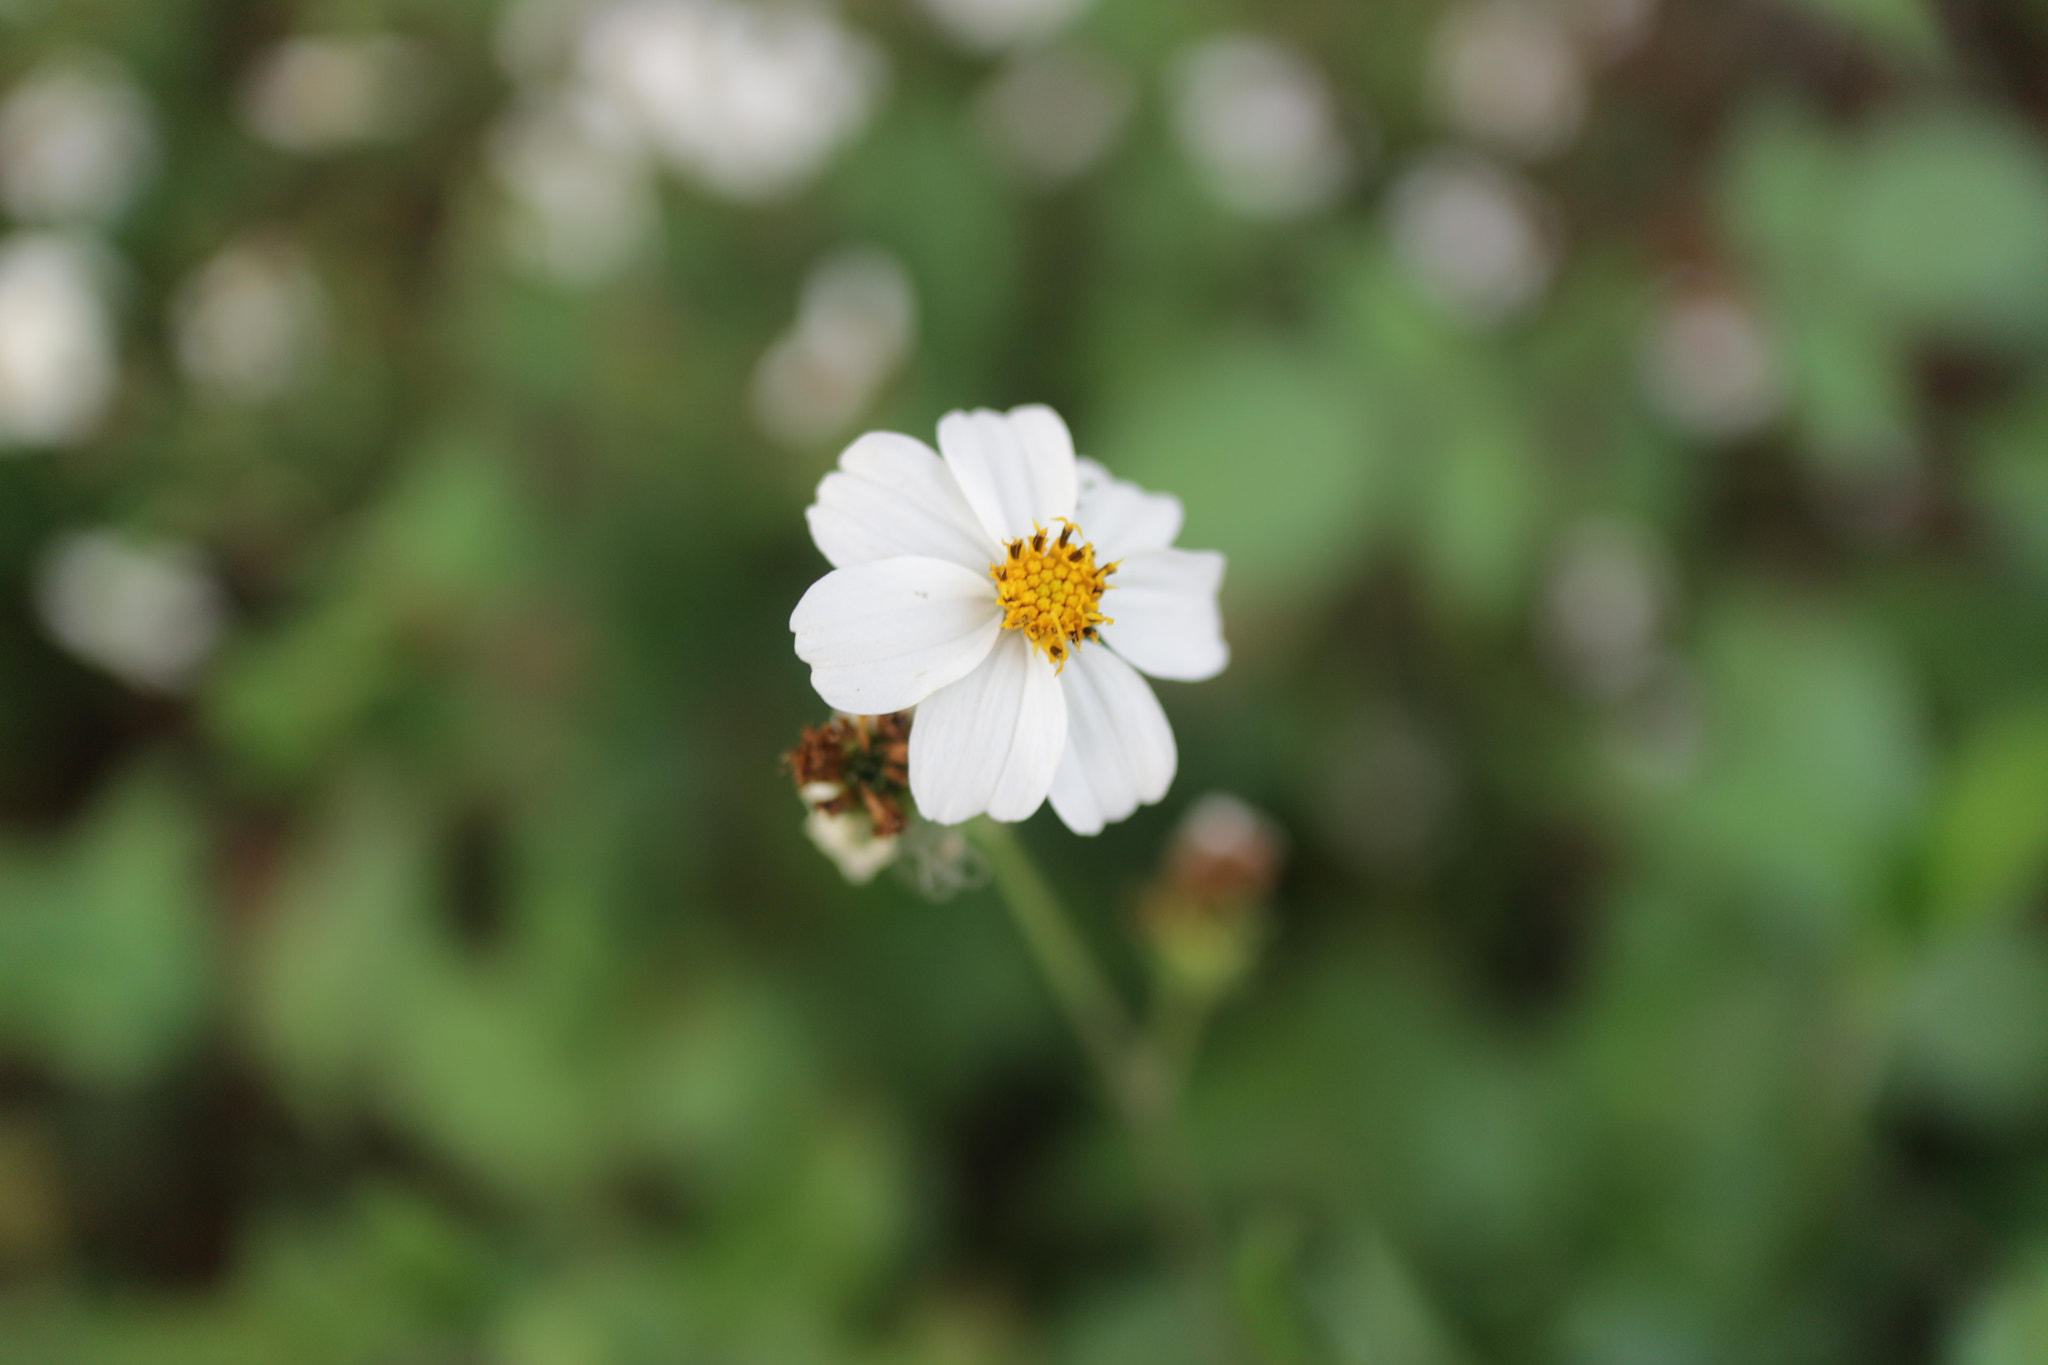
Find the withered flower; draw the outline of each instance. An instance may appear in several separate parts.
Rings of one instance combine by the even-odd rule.
[[[898,856],[898,837],[910,823],[906,810],[909,719],[903,712],[880,716],[840,715],[827,724],[805,727],[799,742],[783,759],[809,812],[805,831],[853,883],[864,884]]]

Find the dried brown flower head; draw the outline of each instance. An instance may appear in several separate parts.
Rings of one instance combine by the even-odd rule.
[[[799,742],[784,758],[804,801],[815,811],[832,817],[864,811],[877,837],[890,837],[902,832],[908,822],[904,807],[908,786],[908,717],[901,712],[882,716],[841,715],[825,725],[805,727]]]

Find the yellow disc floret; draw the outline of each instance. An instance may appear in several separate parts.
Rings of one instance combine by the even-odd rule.
[[[1102,595],[1111,587],[1106,578],[1117,570],[1118,563],[1097,567],[1094,548],[1080,536],[1078,526],[1063,520],[1064,528],[1055,540],[1041,528],[1033,536],[1007,542],[1005,558],[990,566],[1004,613],[1003,628],[1023,631],[1030,643],[1060,668],[1080,642],[1098,639],[1098,628],[1113,622],[1099,611]]]

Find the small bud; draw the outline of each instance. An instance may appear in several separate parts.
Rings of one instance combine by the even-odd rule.
[[[1200,995],[1219,996],[1233,988],[1253,966],[1266,925],[1268,907],[1285,860],[1287,837],[1275,822],[1234,797],[1216,792],[1202,798],[1187,812],[1176,831],[1162,870],[1139,904],[1138,926],[1161,971],[1179,987]]]

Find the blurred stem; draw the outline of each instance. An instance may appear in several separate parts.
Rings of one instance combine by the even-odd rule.
[[[1127,1130],[1163,1241],[1181,1272],[1197,1331],[1215,1362],[1235,1362],[1247,1358],[1230,1306],[1233,1301],[1220,1231],[1179,1117],[1178,1076],[1152,1040],[1133,1026],[1129,1013],[1057,897],[1009,826],[983,818],[970,830],[989,860],[995,884],[1067,1022],[1087,1054],[1105,1094]]]
[[[1214,996],[1178,980],[1169,973],[1162,973],[1156,991],[1153,1018],[1153,1035],[1177,1091],[1184,1088],[1193,1066],[1213,1006]]]

